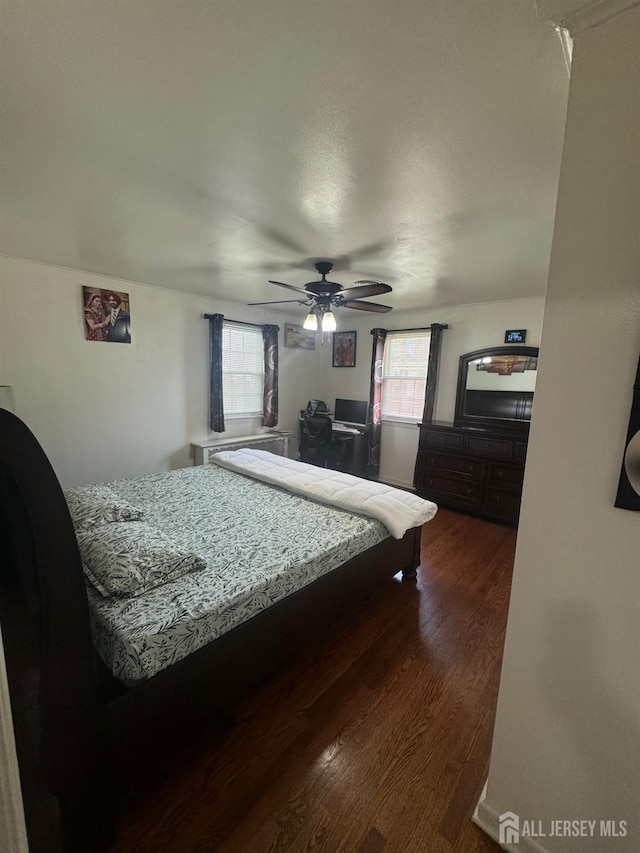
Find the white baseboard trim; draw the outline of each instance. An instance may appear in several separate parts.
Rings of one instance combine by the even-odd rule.
[[[500,844],[499,837],[499,824],[500,812],[487,801],[486,796],[486,783],[472,818],[473,822],[498,844],[501,848],[509,853],[554,853],[530,838],[525,836],[518,844]]]

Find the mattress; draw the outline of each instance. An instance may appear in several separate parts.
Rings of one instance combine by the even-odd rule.
[[[186,575],[131,599],[105,598],[87,582],[93,636],[96,649],[113,675],[130,684],[149,678],[388,537],[388,532],[381,522],[301,497],[216,466],[200,466],[129,480],[114,481],[106,484],[116,495],[143,511],[146,521],[161,530],[179,547],[195,552],[206,560],[206,569]]]

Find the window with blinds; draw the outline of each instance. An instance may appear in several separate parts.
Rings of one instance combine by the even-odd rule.
[[[388,333],[385,342],[382,381],[382,418],[417,421],[421,420],[424,406],[430,341],[430,331],[422,332]]]
[[[257,416],[262,414],[263,404],[264,369],[263,342],[262,329],[223,322],[222,359],[224,416]]]

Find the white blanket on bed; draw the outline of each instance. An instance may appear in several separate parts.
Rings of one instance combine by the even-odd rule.
[[[210,455],[210,462],[314,500],[377,519],[383,523],[394,538],[400,539],[408,529],[422,524],[432,519],[437,510],[436,504],[410,493],[376,482],[369,481],[344,473],[299,462],[264,451],[252,449],[241,449],[234,451],[224,451]]]

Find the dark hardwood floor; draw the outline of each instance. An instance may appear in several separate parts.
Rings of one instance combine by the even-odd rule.
[[[435,519],[424,527],[418,584],[394,580],[297,658],[242,705],[228,729],[202,737],[162,769],[143,768],[120,793],[118,839],[111,853],[252,853],[301,851],[371,853],[477,853],[500,849],[469,821],[487,775],[516,534],[509,528],[441,509]]]

